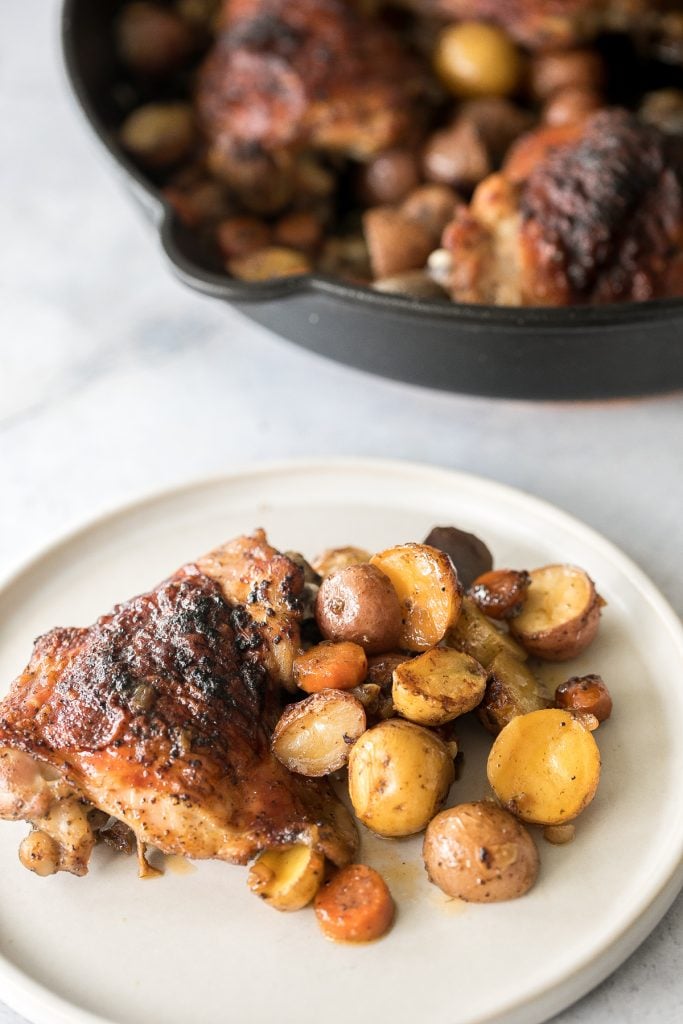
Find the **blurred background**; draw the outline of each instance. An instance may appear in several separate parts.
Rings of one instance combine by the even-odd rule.
[[[0,577],[59,534],[109,508],[170,485],[264,461],[299,456],[370,455],[425,461],[504,481],[555,503],[598,529],[639,563],[682,614],[683,592],[680,562],[683,551],[683,395],[603,404],[524,404],[437,393],[364,375],[303,352],[251,324],[226,306],[194,294],[173,279],[153,234],[127,198],[80,117],[65,82],[58,49],[59,0],[2,0],[0,7],[0,118],[3,156],[0,173]],[[681,898],[653,935],[613,977],[557,1021],[669,1024],[683,1019],[683,991],[679,975],[683,930],[683,902]],[[0,1022],[10,1024],[19,1019],[0,1005]]]

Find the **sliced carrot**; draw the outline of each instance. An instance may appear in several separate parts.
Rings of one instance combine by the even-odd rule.
[[[336,643],[322,642],[295,658],[293,664],[294,680],[301,689],[308,693],[314,693],[327,689],[347,690],[359,685],[364,679],[367,672],[367,659],[363,648],[354,643],[345,641]]]
[[[348,942],[362,942],[374,940],[385,934],[391,926],[394,916],[394,903],[390,892],[384,880],[378,872],[364,864],[353,864],[342,869],[317,894],[314,905],[318,922],[324,934],[333,940]]]

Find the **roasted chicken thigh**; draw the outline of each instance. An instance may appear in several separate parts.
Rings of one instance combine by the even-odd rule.
[[[444,244],[452,254],[451,294],[457,301],[506,305],[542,305],[595,304],[683,296],[683,151],[679,140],[664,135],[625,110],[608,109],[566,126],[543,128],[520,139],[511,150],[500,174],[491,175],[478,186],[470,205],[461,207],[444,234]]]
[[[224,5],[218,37],[199,73],[196,94],[197,117],[209,141],[209,164],[215,172],[235,188],[258,187],[276,192],[294,173],[293,165],[303,151],[365,158],[403,140],[415,125],[414,97],[424,88],[424,79],[413,58],[406,53],[397,36],[371,17],[362,17],[346,0],[232,0]]]
[[[351,860],[358,840],[352,820],[324,781],[303,779],[288,772],[270,753],[270,735],[280,710],[281,683],[291,681],[291,664],[299,646],[303,573],[295,563],[269,546],[262,530],[223,546],[180,570],[153,590],[118,606],[88,628],[57,628],[37,640],[30,662],[0,705],[0,817],[30,820],[34,830],[22,846],[22,861],[44,875],[60,869],[84,875],[98,826],[109,815],[130,827],[140,844],[150,844],[166,853],[244,863],[262,849],[297,843],[311,844],[339,865]]]

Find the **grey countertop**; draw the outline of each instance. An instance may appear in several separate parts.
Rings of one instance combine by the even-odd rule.
[[[0,574],[65,530],[110,507],[166,485],[266,460],[306,455],[373,455],[420,460],[465,470],[506,482],[553,501],[602,532],[641,564],[681,614],[683,610],[683,396],[599,404],[526,404],[442,394],[372,378],[311,356],[257,328],[229,308],[188,291],[173,279],[154,240],[105,164],[68,94],[57,56],[57,0],[2,0],[0,7],[0,122],[3,141],[0,175]],[[679,899],[660,925],[635,954],[598,989],[555,1019],[560,1024],[667,1024],[683,1020],[683,983],[680,966],[683,937],[683,897]],[[15,1024],[20,1018],[0,1004],[0,1024]]]

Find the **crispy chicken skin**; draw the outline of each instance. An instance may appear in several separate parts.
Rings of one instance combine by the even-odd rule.
[[[59,855],[58,868],[83,875],[94,839],[89,823],[94,807],[129,825],[141,844],[151,844],[164,852],[244,863],[263,848],[300,842],[314,845],[339,865],[351,860],[358,840],[352,819],[324,782],[291,775],[270,753],[270,735],[280,710],[278,681],[291,677],[291,660],[298,649],[303,575],[299,567],[269,546],[261,530],[250,537],[241,537],[182,569],[153,590],[119,606],[86,629],[56,629],[37,640],[30,662],[0,705],[0,817],[28,820],[53,840]]]
[[[402,140],[414,124],[413,98],[423,85],[421,74],[394,34],[374,20],[362,17],[344,0],[231,0],[224,6],[218,38],[199,73],[196,95],[197,114],[210,144],[209,160],[213,169],[229,179],[245,177],[244,165],[259,168],[267,160],[280,167],[303,148],[365,158]]]
[[[444,245],[453,253],[452,294],[456,301],[508,305],[542,305],[595,304],[683,296],[683,156],[679,142],[665,136],[624,110],[612,109],[597,112],[583,122],[560,128],[543,128],[517,142],[501,172],[481,183],[469,207],[462,207],[444,233]]]
[[[591,38],[602,31],[636,31],[656,24],[659,12],[672,7],[671,0],[431,0],[434,8],[440,14],[453,19],[470,19],[491,21],[501,25],[518,41],[533,48],[572,46]]]

